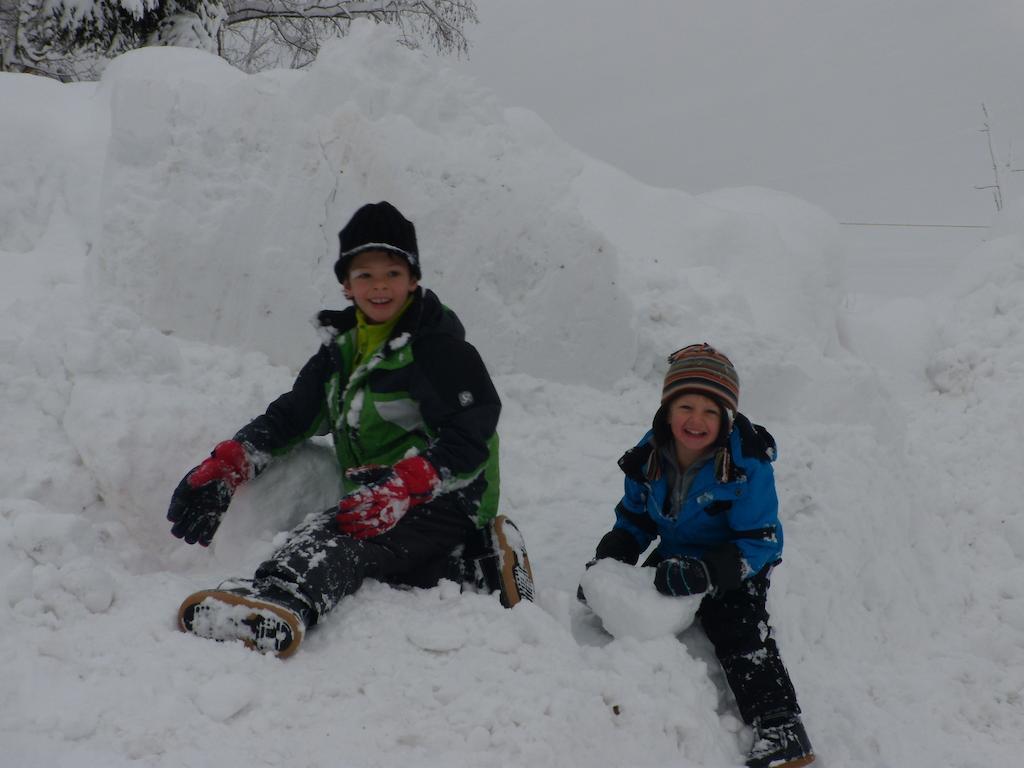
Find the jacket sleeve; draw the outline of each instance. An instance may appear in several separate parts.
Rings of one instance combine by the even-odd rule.
[[[330,377],[331,363],[328,347],[323,346],[301,369],[291,391],[283,394],[270,404],[266,411],[236,433],[235,439],[247,445],[255,452],[256,458],[254,462],[257,474],[269,463],[270,458],[286,453],[301,442],[318,433],[322,433],[327,421],[327,404],[325,388]]]
[[[636,555],[632,559],[633,564],[657,536],[657,526],[647,513],[646,508],[647,489],[645,485],[627,475],[624,481],[624,494],[615,509],[616,521],[613,527],[613,531],[621,531],[629,534],[636,545]]]
[[[501,409],[500,400],[485,366],[476,349],[467,342],[444,336],[432,336],[417,343],[415,352],[417,365],[411,384],[410,393],[419,404],[422,417],[433,436],[425,456],[438,471],[444,483],[461,485],[472,481],[483,471],[490,457]]]
[[[733,502],[727,513],[729,526],[733,535],[733,542],[740,555],[740,576],[745,579],[757,574],[766,566],[781,559],[782,547],[782,534],[778,514],[778,501],[772,466],[768,461],[751,461],[744,466],[747,476],[745,495]]]

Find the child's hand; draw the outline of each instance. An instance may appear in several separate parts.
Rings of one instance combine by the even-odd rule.
[[[440,478],[433,466],[424,458],[418,456],[401,460],[384,472],[379,472],[374,468],[358,468],[349,472],[349,477],[357,476],[374,477],[371,481],[341,499],[337,519],[339,529],[357,539],[370,538],[384,533],[394,527],[410,508],[429,500],[440,485]]]
[[[217,444],[210,457],[187,474],[174,491],[166,518],[173,523],[171,534],[191,544],[198,543],[204,547],[209,545],[229,505],[235,489],[253,475],[252,465],[242,444],[231,439]]]
[[[707,566],[701,559],[689,556],[674,558],[668,558],[660,562],[657,566],[653,584],[660,593],[671,596],[686,596],[704,593],[712,589],[713,585]]]

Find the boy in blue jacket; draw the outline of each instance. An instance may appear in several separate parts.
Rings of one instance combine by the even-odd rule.
[[[697,616],[715,649],[744,721],[754,728],[755,740],[746,764],[750,768],[796,768],[813,762],[814,754],[801,720],[796,695],[772,634],[766,604],[770,572],[781,560],[783,536],[771,463],[776,458],[773,436],[738,412],[739,379],[729,358],[707,344],[694,344],[671,354],[661,400],[651,431],[618,461],[625,476],[625,493],[616,508],[616,523],[597,545],[595,560],[610,557],[633,565],[656,538],[659,544],[643,565],[654,567],[654,584],[660,593],[672,596],[704,596]]]

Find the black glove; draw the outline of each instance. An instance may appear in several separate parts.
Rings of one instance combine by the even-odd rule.
[[[641,551],[639,545],[631,534],[622,529],[614,528],[603,536],[597,546],[594,558],[586,563],[586,569],[592,567],[599,560],[609,558],[633,565],[637,563]],[[577,588],[577,600],[586,604],[586,599],[581,586]]]
[[[637,564],[641,551],[641,547],[630,533],[622,529],[615,528],[604,535],[597,546],[594,560],[609,558],[633,565]]]
[[[174,523],[171,530],[172,534],[190,544],[198,543],[204,547],[209,546],[231,501],[232,491],[225,482],[218,480],[193,488],[189,483],[189,478],[187,474],[174,491],[167,516],[168,520]]]
[[[578,585],[576,596],[577,600],[585,605],[587,604],[586,598],[583,590],[582,585]],[[598,558],[595,557],[589,561],[585,564],[585,570],[587,570],[593,566],[597,561],[598,563]]]
[[[685,596],[701,594],[709,591],[714,587],[707,567],[701,559],[689,556],[668,558],[662,561],[657,566],[653,584],[660,593],[671,596]]]
[[[230,439],[217,445],[209,458],[185,476],[174,491],[166,518],[173,523],[171,534],[191,544],[198,543],[204,547],[210,544],[230,503],[234,490],[253,474],[252,465],[243,444]]]

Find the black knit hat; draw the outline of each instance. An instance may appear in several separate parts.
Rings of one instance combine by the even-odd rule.
[[[339,256],[334,268],[338,281],[345,282],[353,256],[365,251],[378,250],[393,253],[407,260],[412,276],[417,279],[421,279],[421,274],[415,228],[394,206],[385,201],[365,205],[358,209],[339,234],[340,247]]]

